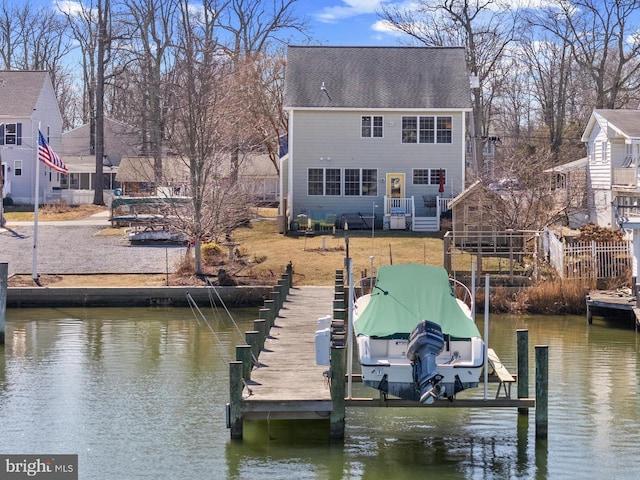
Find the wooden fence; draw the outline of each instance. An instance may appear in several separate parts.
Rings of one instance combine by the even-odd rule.
[[[550,230],[545,230],[544,241],[545,252],[550,263],[556,270],[562,279],[596,279],[612,278],[628,276],[632,270],[633,250],[632,241],[612,242],[575,242],[567,243],[560,240]]]

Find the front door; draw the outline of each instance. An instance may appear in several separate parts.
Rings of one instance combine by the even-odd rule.
[[[405,174],[394,174],[388,173],[386,176],[386,180],[387,188],[386,193],[388,198],[404,198],[405,194]]]

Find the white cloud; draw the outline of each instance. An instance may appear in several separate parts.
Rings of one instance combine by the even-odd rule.
[[[341,5],[330,7],[326,7],[319,12],[316,16],[318,20],[324,23],[332,23],[339,20],[362,14],[375,14],[382,4],[387,2],[389,0],[342,0]]]
[[[56,0],[52,3],[63,13],[71,15],[75,15],[79,14],[83,11],[83,7],[81,2],[72,0]]]

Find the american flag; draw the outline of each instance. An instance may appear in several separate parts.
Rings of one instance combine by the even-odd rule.
[[[49,146],[40,130],[39,129],[38,152],[38,156],[39,160],[52,169],[62,173],[67,173],[68,169],[64,163],[61,159]]]

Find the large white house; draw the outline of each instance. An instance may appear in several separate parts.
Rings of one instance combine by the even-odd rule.
[[[471,108],[469,75],[466,68],[464,49],[451,47],[356,47],[289,46],[287,54],[284,103],[289,115],[288,136],[288,153],[281,159],[281,213],[290,227],[301,214],[317,218],[333,214],[338,218],[375,217],[377,224],[389,228],[410,228],[414,230],[437,230],[437,197],[453,198],[464,190],[467,120]]]
[[[37,164],[38,132],[39,127],[54,152],[59,152],[61,146],[62,120],[49,73],[45,71],[0,71],[0,152],[3,183],[3,197],[9,197],[17,204],[33,204],[35,199],[35,174],[37,165],[40,176],[39,183],[39,201],[46,201],[60,185],[61,174],[47,167],[43,163]]]

